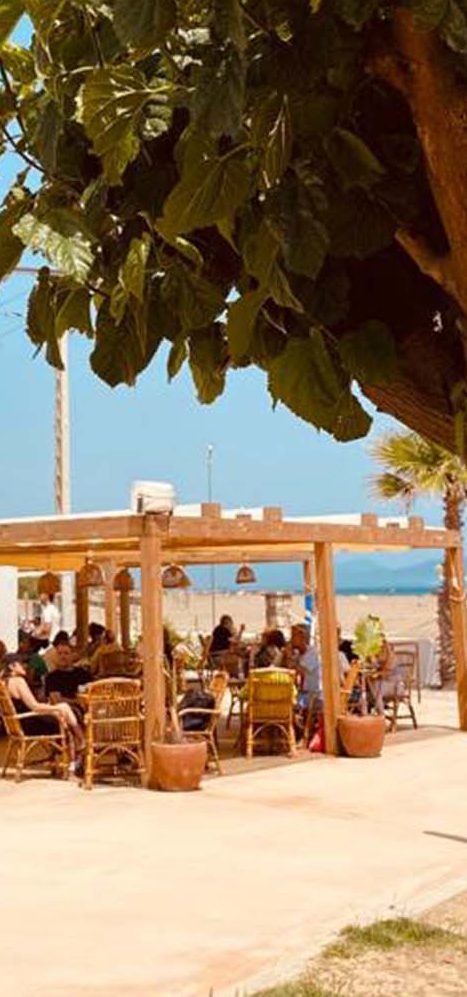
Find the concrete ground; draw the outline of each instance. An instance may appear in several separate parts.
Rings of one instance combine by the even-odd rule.
[[[33,778],[17,786],[9,781],[0,783],[0,976],[2,997],[171,997],[237,997],[300,971],[305,961],[344,924],[388,913],[417,913],[467,887],[467,736],[449,728],[456,720],[453,694],[425,694],[419,717],[427,724],[416,737],[402,734],[388,738],[382,758],[369,760],[312,758],[306,763],[207,780],[198,794],[168,795],[128,788],[99,787],[88,794],[73,784]]]

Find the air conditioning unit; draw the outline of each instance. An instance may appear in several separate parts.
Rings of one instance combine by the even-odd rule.
[[[174,487],[170,483],[149,481],[137,481],[132,484],[131,495],[131,511],[138,514],[149,513],[160,513],[171,514],[176,504],[176,495]]]

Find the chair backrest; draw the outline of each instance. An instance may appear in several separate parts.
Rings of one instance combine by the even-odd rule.
[[[102,679],[121,676],[126,676],[128,668],[128,656],[126,652],[121,649],[116,649],[104,654],[98,656],[98,662],[97,675]]]
[[[247,698],[249,719],[253,722],[275,722],[290,723],[292,719],[295,694],[294,672],[288,670],[276,669],[257,669],[251,671],[248,678],[248,689]]]
[[[345,676],[340,688],[340,706],[341,712],[346,712],[349,698],[352,691],[358,678],[360,667],[360,663],[358,660],[354,660],[351,665],[349,670]]]
[[[107,743],[127,741],[138,742],[141,736],[141,702],[142,696],[140,680],[125,678],[110,678],[97,681],[89,685],[86,690],[87,702],[87,712],[86,721],[93,741],[101,743]]]
[[[207,687],[206,691],[212,694],[215,700],[215,709],[219,709],[228,685],[229,676],[227,672],[223,671],[214,673]]]
[[[418,682],[419,674],[419,652],[417,643],[406,642],[408,644],[392,644],[391,647],[393,654],[394,667],[397,671],[397,675],[402,678],[407,688],[410,689]]]
[[[4,680],[0,680],[0,716],[8,736],[19,737],[24,737],[24,732],[21,726],[19,715],[16,711],[6,684]]]
[[[210,654],[209,659],[214,668],[227,673],[230,678],[239,678],[242,664],[242,658],[237,654],[231,651],[222,651]]]

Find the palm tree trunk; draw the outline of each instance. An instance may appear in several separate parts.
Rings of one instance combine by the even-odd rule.
[[[442,583],[438,593],[438,604],[437,608],[438,624],[438,654],[440,678],[442,686],[451,685],[455,682],[455,656],[454,652],[448,574],[448,556],[446,550],[444,554]],[[451,489],[447,488],[443,497],[444,515],[444,525],[446,529],[462,530],[462,508],[464,499],[458,488]]]

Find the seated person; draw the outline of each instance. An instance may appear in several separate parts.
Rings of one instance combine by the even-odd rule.
[[[280,667],[284,667],[284,650],[286,646],[286,641],[283,633],[280,629],[264,630],[259,648],[254,655],[253,664],[253,668]]]
[[[72,649],[69,644],[59,644],[56,649],[57,657],[57,666],[52,672],[48,673],[45,679],[45,692],[48,699],[52,695],[66,700],[72,700],[76,698],[79,686],[88,684],[92,679],[90,669],[81,665],[75,666]]]
[[[375,670],[375,677],[371,677],[368,681],[370,706],[374,706],[378,714],[384,714],[384,708],[385,700],[391,699],[397,694],[403,691],[404,684],[397,667],[396,668],[394,653],[385,637],[380,652],[374,660]]]
[[[114,675],[123,675],[125,668],[125,655],[113,632],[105,629],[103,638],[97,647],[89,662],[89,668],[94,678],[105,678]]]
[[[100,645],[104,641],[105,635],[105,627],[102,625],[92,621],[89,625],[88,630],[89,639],[85,651],[85,656],[87,660],[91,660],[94,654]]]
[[[321,666],[315,646],[311,641],[310,627],[304,624],[297,624],[292,627],[289,649],[289,666],[295,669],[301,680],[301,688],[298,699],[298,705],[306,710],[313,699],[321,708],[322,702]]]
[[[214,654],[229,650],[235,637],[235,629],[233,619],[228,615],[222,615],[218,624],[213,630],[209,653]]]
[[[341,629],[340,624],[337,629],[338,648],[340,653],[342,653],[346,658],[349,664],[353,661],[355,657],[351,641],[347,639],[343,639],[341,635]]]
[[[3,670],[2,675],[16,711],[19,715],[30,712],[34,713],[34,717],[26,717],[20,722],[25,734],[29,736],[52,735],[57,734],[60,729],[59,721],[63,722],[70,737],[70,744],[73,761],[76,756],[76,752],[83,748],[83,736],[77,720],[68,703],[47,704],[39,702],[33,694],[26,680],[26,670],[23,663],[17,660],[7,664]],[[55,721],[53,713],[58,717]]]
[[[47,649],[43,652],[42,657],[46,667],[46,671],[53,671],[58,665],[57,647],[61,645],[70,645],[70,639],[68,633],[61,629],[56,635]]]

